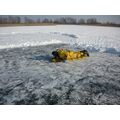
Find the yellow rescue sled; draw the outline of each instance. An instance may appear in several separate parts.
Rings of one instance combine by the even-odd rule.
[[[52,52],[53,57],[54,56],[51,60],[51,62],[63,62],[67,60],[77,60],[87,57],[89,57],[89,54],[87,50],[76,51],[65,49],[57,49],[57,50]]]

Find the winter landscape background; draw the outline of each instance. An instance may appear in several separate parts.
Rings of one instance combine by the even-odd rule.
[[[105,27],[95,26],[73,25],[54,25],[52,26],[31,26],[9,27],[0,27],[0,104],[79,104],[77,105],[86,104],[120,104],[120,27]],[[76,50],[86,49],[90,52],[90,57],[82,60],[70,61],[55,63],[50,63],[50,58],[52,57],[51,52],[57,48],[64,48]]]

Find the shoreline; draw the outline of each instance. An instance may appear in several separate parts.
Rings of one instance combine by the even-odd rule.
[[[0,27],[13,27],[26,26],[55,26],[56,24],[43,23],[42,24],[40,23],[35,23],[29,24],[22,23],[18,24],[0,24]]]
[[[13,27],[26,26],[50,26],[63,25],[71,25],[84,26],[91,26],[104,27],[115,27],[119,28],[120,26],[114,26],[110,25],[112,26],[108,25],[110,26],[106,25],[92,24],[61,24],[47,23],[27,23],[29,24],[24,23],[21,23],[17,24],[0,24],[0,27]]]

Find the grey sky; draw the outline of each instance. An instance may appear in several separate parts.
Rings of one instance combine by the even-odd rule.
[[[62,17],[70,17],[78,19],[82,18],[85,19],[92,18],[96,18],[98,21],[103,22],[110,22],[119,23],[120,25],[120,15],[19,15],[22,19],[26,16],[35,20],[39,18],[41,19],[41,20],[45,18],[54,19]]]

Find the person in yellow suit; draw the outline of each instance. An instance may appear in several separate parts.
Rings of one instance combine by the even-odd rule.
[[[89,55],[89,54],[86,50],[80,51],[76,51],[64,49],[57,49],[57,50],[52,52],[53,57],[54,56],[51,61],[54,62],[61,62],[67,60],[76,60],[80,59],[84,57],[88,57]]]

